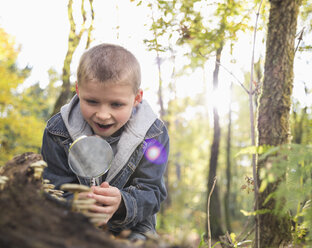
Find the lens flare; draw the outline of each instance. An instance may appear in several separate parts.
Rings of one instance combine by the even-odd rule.
[[[155,147],[150,147],[147,152],[146,155],[150,160],[154,160],[158,158],[160,154],[160,150],[159,148],[154,146]]]
[[[146,140],[145,141],[145,149],[144,156],[151,162],[157,164],[162,164],[166,162],[167,160],[167,154],[166,150],[163,145],[158,142],[157,140],[153,139],[148,139]]]

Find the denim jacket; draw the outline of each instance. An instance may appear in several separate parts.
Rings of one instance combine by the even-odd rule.
[[[128,161],[117,174],[109,180],[109,184],[120,189],[125,208],[125,213],[122,217],[118,216],[118,210],[108,222],[109,229],[114,233],[118,233],[124,229],[130,229],[135,233],[139,233],[143,234],[147,232],[155,233],[156,218],[156,214],[160,209],[161,202],[165,199],[167,194],[163,177],[167,165],[169,149],[169,138],[167,130],[162,120],[156,119],[152,125],[148,130],[143,141],[135,149],[129,158]],[[50,180],[58,189],[63,183],[82,183],[70,169],[68,163],[68,153],[70,145],[73,141],[70,136],[60,113],[58,113],[49,120],[45,129],[43,137],[42,149],[41,153],[48,166],[44,172],[43,177]],[[149,153],[157,147],[161,156],[155,159]],[[68,193],[64,197],[71,197]]]

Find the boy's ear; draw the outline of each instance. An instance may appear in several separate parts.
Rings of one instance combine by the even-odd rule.
[[[140,103],[142,102],[143,96],[143,90],[141,89],[139,89],[135,97],[134,107],[135,106],[136,106]]]
[[[79,97],[79,94],[78,83],[76,81],[75,86],[76,92]]]

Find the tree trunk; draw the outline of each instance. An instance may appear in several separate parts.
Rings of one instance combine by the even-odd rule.
[[[161,69],[161,59],[159,55],[159,51],[157,49],[156,51],[157,55],[156,57],[158,72],[158,91],[157,93],[158,97],[158,101],[160,108],[160,112],[159,110],[160,115],[160,119],[162,119],[165,123],[166,127],[169,128],[169,122],[168,122],[164,120],[166,113],[163,102],[162,80]],[[167,191],[167,196],[163,203],[161,204],[160,213],[162,217],[159,224],[160,227],[164,227],[164,218],[166,210],[170,207],[171,203],[171,198],[169,184],[169,167],[171,163],[171,160],[169,159],[167,166],[165,170],[164,177],[165,184]],[[156,41],[157,43],[157,37],[156,30],[154,33]]]
[[[77,27],[74,21],[73,14],[73,0],[69,0],[68,5],[68,16],[70,24],[70,30],[68,40],[68,47],[66,55],[64,61],[62,72],[62,83],[61,92],[58,98],[55,103],[53,111],[51,115],[52,116],[58,112],[63,105],[67,103],[68,100],[73,96],[74,92],[72,89],[71,81],[70,80],[71,72],[70,67],[72,60],[73,55],[80,42],[81,38],[83,34],[86,30],[85,26],[86,20],[86,12],[84,8],[84,0],[82,0],[81,11],[82,13],[83,23],[81,26],[80,33],[76,34]],[[86,44],[86,48],[88,48],[92,39],[91,38],[91,32],[93,29],[94,13],[92,4],[94,0],[89,0],[91,11],[91,23],[88,29],[88,35]]]
[[[294,44],[296,31],[297,19],[299,9],[300,1],[294,0],[271,0],[271,6],[269,19],[267,40],[264,79],[258,114],[258,118],[259,146],[267,145],[276,146],[283,144],[288,143],[290,138],[289,115],[291,104],[291,98],[293,83]],[[287,217],[280,218],[272,213],[260,214],[260,247],[277,247],[291,239],[291,228],[290,221]],[[272,199],[265,203],[266,198],[276,189],[278,182],[268,185],[264,192],[259,193],[259,209],[266,209],[273,210],[276,202]],[[262,160],[258,164],[257,172],[259,185],[260,187],[259,170],[265,168],[267,162]]]
[[[226,191],[224,197],[225,220],[226,228],[229,233],[231,233],[232,232],[231,228],[230,207],[229,209],[230,203],[230,198],[231,172],[231,139],[232,119],[231,99],[230,100],[228,118],[228,131],[227,136],[226,155]],[[232,91],[232,83],[230,87],[230,89],[231,93]]]
[[[219,150],[221,131],[219,121],[219,117],[218,113],[217,106],[214,106],[213,109],[214,125],[214,129],[213,142],[211,148],[210,160],[209,165],[209,172],[207,190],[208,188],[207,195],[207,203],[208,201],[208,195],[212,188],[217,169]],[[211,199],[211,204],[210,209],[211,211],[210,216],[210,220],[207,219],[206,222],[206,233],[208,233],[208,227],[207,223],[210,221],[211,231],[211,237],[214,239],[218,239],[218,237],[224,233],[221,226],[221,206],[219,198],[218,186],[216,183]],[[213,75],[213,88],[215,91],[218,87],[218,78],[220,62],[221,54],[223,46],[221,46],[216,53],[216,60],[215,69]],[[206,211],[207,213],[207,208]]]

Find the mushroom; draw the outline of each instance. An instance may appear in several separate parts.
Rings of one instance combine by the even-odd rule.
[[[39,167],[37,168],[38,167],[34,168],[34,178],[38,180],[41,179],[42,175],[42,173],[44,169]]]
[[[90,222],[96,225],[96,226],[100,226],[104,224],[107,221],[108,215],[103,213],[98,213],[88,212],[83,214],[88,217],[89,217]]]
[[[81,198],[83,199],[78,199],[74,201],[73,200],[72,206],[73,204],[73,209],[76,211],[83,212],[81,213],[86,213],[91,209],[92,205],[96,203],[96,201],[95,199],[87,198]]]
[[[42,183],[43,181],[43,184],[49,184],[50,182],[51,181],[47,179],[43,179]]]
[[[52,189],[46,189],[44,190],[54,198],[60,201],[64,201],[65,203],[66,199],[62,197],[64,196],[63,195],[64,191]]]
[[[62,201],[66,201],[64,197],[63,199],[63,195],[64,191],[53,189],[47,189],[49,190],[44,190],[51,195],[53,197],[57,199]]]
[[[62,197],[64,193],[65,192],[61,190],[57,190],[53,189],[49,191],[53,194],[52,195],[60,197]]]
[[[0,176],[0,190],[3,190],[5,185],[8,180],[8,177],[4,176]]]
[[[77,200],[78,198],[78,194],[84,192],[91,192],[91,188],[87,186],[78,184],[64,184],[62,185],[61,185],[60,189],[66,191],[73,193],[74,195],[73,201]]]
[[[45,167],[47,167],[47,163],[45,161],[41,160],[35,162],[30,165],[30,168],[34,169],[34,178],[38,180],[42,177],[42,173]]]
[[[31,164],[30,167],[33,168],[42,168],[47,167],[47,163],[45,161],[41,160],[37,161]]]
[[[90,187],[84,185],[76,184],[62,184],[60,188],[65,191],[72,192],[74,195],[72,202],[72,210],[80,212],[89,218],[91,223],[92,223],[97,226],[99,226],[105,223],[107,219],[108,215],[103,213],[96,213],[90,212],[92,205],[96,203],[96,199],[83,198],[79,198],[79,193],[86,192],[90,192],[92,191]]]
[[[44,191],[52,196],[58,200],[62,201],[66,200],[63,198],[62,197],[64,193],[64,191],[55,189],[55,185],[50,183],[50,180],[46,179],[43,179],[42,181],[43,185],[43,189]]]
[[[53,189],[55,188],[55,185],[51,184],[43,184],[43,188],[46,190]]]

